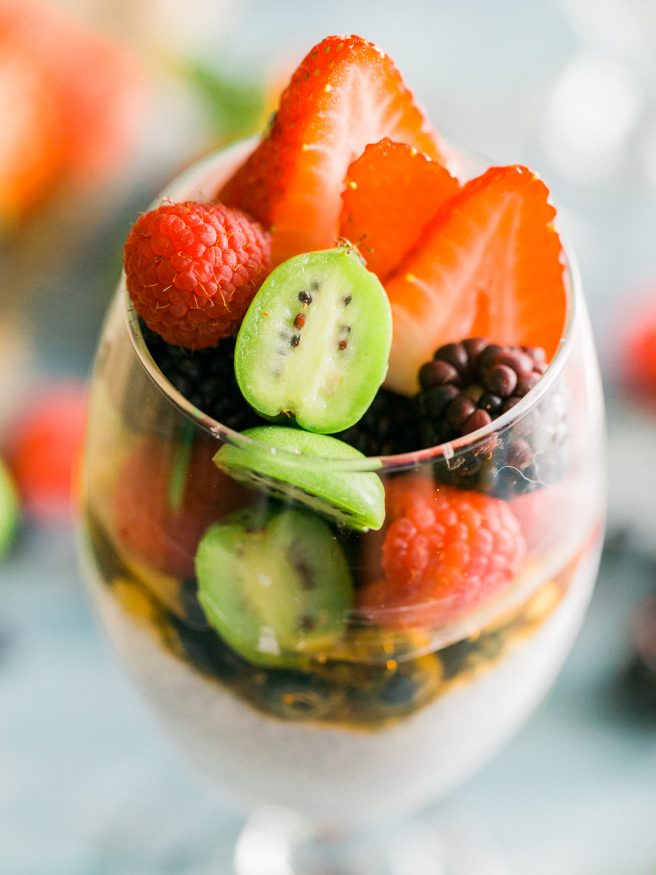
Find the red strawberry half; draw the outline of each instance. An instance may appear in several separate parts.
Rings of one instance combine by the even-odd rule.
[[[273,259],[275,264],[295,254],[334,246],[338,236],[343,182],[351,162],[362,153],[366,145],[386,137],[408,144],[438,161],[444,152],[392,60],[374,44],[356,36],[330,36],[310,51],[296,71],[281,98],[280,106],[270,130],[255,150],[224,187],[219,196],[221,202],[241,207],[271,229],[273,237]]]
[[[397,391],[412,395],[418,388],[418,370],[442,344],[468,336],[492,336],[499,345],[542,346],[551,359],[563,334],[567,297],[562,246],[554,225],[555,214],[546,185],[524,166],[495,167],[465,185],[459,193],[447,203],[425,230],[419,244],[385,283],[393,311],[394,332],[387,385]]]
[[[367,266],[383,280],[396,267],[416,243],[424,228],[443,204],[459,191],[459,182],[441,165],[405,143],[396,143],[387,138],[366,147],[363,153],[349,168],[342,200],[340,235],[355,244],[367,262]]]

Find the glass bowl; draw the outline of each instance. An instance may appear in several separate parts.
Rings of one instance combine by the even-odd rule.
[[[247,813],[269,806],[300,817],[314,835],[340,835],[406,816],[448,793],[503,745],[544,695],[566,656],[581,623],[596,575],[605,509],[603,408],[598,371],[579,279],[570,259],[568,321],[560,347],[541,380],[519,403],[487,427],[451,443],[398,456],[339,461],[299,456],[257,444],[196,408],[159,371],[121,281],[103,331],[94,372],[81,497],[83,557],[102,621],[123,661],[172,734],[231,803]],[[376,611],[358,609],[359,594],[383,577],[383,543],[406,492],[439,497],[462,515],[461,500],[470,499],[481,526],[470,547],[475,551],[491,525],[523,541],[512,572],[475,603],[451,605],[417,590],[402,605],[379,602]],[[296,480],[299,472],[386,490],[389,519],[381,531],[356,531],[334,522],[324,508],[289,490],[269,490],[259,482],[235,480],[212,462],[216,452],[225,447],[251,461],[269,456]],[[256,571],[287,614],[279,622],[296,624],[291,637],[276,627],[276,610],[249,611],[246,633],[236,614],[209,623],[208,600],[199,599],[197,548],[211,528],[237,524],[243,533],[220,553],[222,586],[254,588]],[[163,191],[162,200],[210,200],[250,144],[240,144],[196,165]],[[343,588],[313,616],[313,587]],[[250,544],[267,542],[263,560],[253,563]],[[285,580],[290,548],[302,557]],[[485,585],[485,574],[467,586]]]

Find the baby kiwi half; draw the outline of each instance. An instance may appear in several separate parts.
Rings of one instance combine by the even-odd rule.
[[[234,651],[253,664],[269,667],[297,668],[335,647],[344,633],[348,611],[353,607],[354,595],[352,580],[343,551],[328,525],[314,514],[297,509],[275,510],[263,516],[261,510],[245,510],[209,527],[200,543],[195,557],[199,600],[208,621]]]
[[[292,500],[308,507],[344,525],[357,530],[380,529],[385,519],[385,491],[380,477],[373,471],[342,470],[331,465],[331,461],[354,461],[365,458],[358,450],[331,436],[314,434],[290,427],[272,425],[252,428],[242,432],[254,442],[242,446],[224,445],[214,456],[215,464],[228,474],[248,485],[288,501]]]
[[[326,434],[339,432],[358,421],[370,405],[386,375],[392,335],[391,311],[386,293],[377,277],[368,271],[354,250],[344,247],[299,255],[278,266],[266,279],[251,304],[240,329],[235,350],[235,373],[240,390],[250,405],[264,417],[272,419],[286,417],[308,431]]]

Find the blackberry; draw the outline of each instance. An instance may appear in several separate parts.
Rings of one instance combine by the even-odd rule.
[[[542,348],[499,346],[481,338],[470,338],[458,343],[445,344],[436,351],[433,360],[424,364],[419,371],[419,379],[422,390],[416,397],[416,405],[423,445],[428,447],[461,437],[487,425],[511,408],[536,384],[547,369],[546,355]]]
[[[168,343],[141,323],[142,333],[150,353],[165,377],[191,404],[225,426],[238,431],[260,424],[261,420],[244,399],[237,384],[234,372],[234,353],[236,341],[235,335],[221,340],[217,346],[192,352]]]
[[[417,418],[413,399],[395,393],[385,389],[380,389],[368,409],[359,421],[348,429],[334,436],[353,446],[367,456],[392,455],[415,451],[420,448],[420,437]]]
[[[489,424],[516,405],[538,382],[548,367],[543,348],[500,346],[482,338],[469,338],[459,343],[446,344],[437,350],[433,360],[424,364],[419,373],[421,390],[415,398],[415,415],[419,422],[421,446],[430,447],[467,435]],[[503,498],[522,493],[557,479],[562,469],[562,441],[565,431],[565,410],[562,396],[555,392],[541,401],[537,407],[512,427],[450,459],[439,459],[435,465],[436,480],[465,488],[474,488]]]

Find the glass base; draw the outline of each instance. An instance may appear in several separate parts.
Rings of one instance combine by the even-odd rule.
[[[451,808],[432,812],[392,828],[362,831],[348,836],[317,835],[310,832],[302,820],[280,810],[263,810],[254,815],[245,826],[236,845],[234,867],[235,875],[505,875],[507,869],[485,826],[472,812]]]

